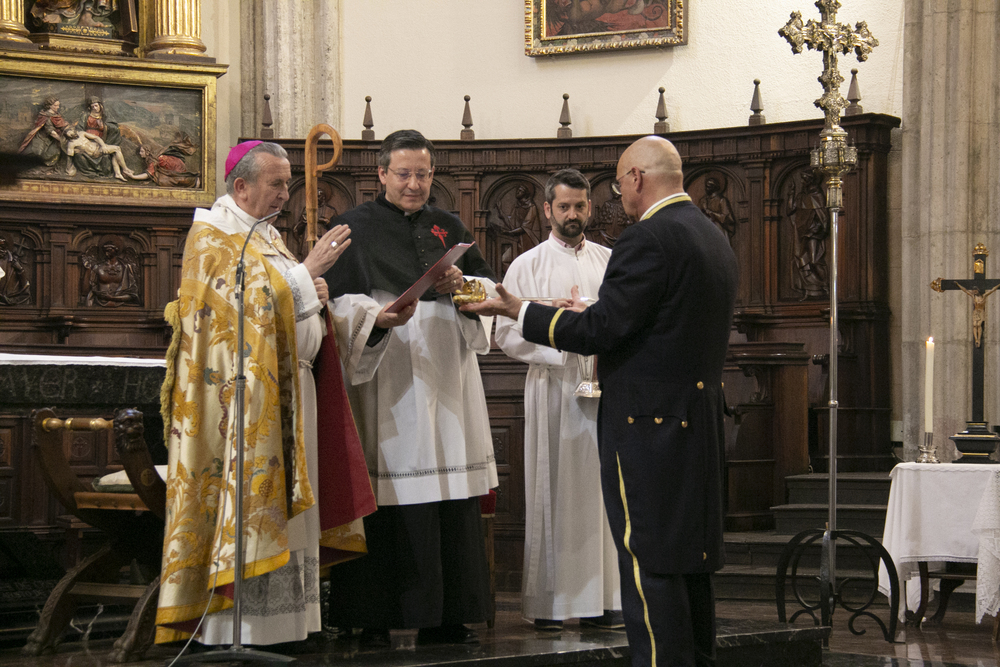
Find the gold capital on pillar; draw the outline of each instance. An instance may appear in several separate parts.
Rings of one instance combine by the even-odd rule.
[[[0,48],[38,48],[28,37],[29,32],[24,25],[24,5],[23,0],[0,0]]]
[[[201,0],[154,0],[153,6],[154,22],[154,37],[147,50],[146,57],[156,59],[209,61],[214,62],[214,58],[210,58],[204,54],[206,47],[200,38],[201,28]]]

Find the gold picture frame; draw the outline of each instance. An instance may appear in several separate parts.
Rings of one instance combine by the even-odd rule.
[[[687,43],[686,0],[592,0],[586,6],[579,0],[525,0],[525,53],[529,56],[542,56],[614,50],[676,46]]]
[[[227,71],[226,65],[177,63],[76,54],[8,51],[0,53],[0,88],[6,92],[0,102],[0,153],[34,155],[43,163],[23,173],[18,183],[0,191],[0,197],[7,200],[108,205],[189,206],[211,205],[216,196],[216,79]]]

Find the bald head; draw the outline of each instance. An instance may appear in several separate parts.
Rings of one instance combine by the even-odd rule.
[[[681,158],[673,144],[662,137],[651,135],[637,140],[624,151],[618,163],[617,175],[623,195],[623,203],[626,213],[636,219],[651,205],[663,198],[683,190],[683,178]]]

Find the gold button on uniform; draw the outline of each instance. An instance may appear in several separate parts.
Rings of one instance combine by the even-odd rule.
[[[683,428],[687,428],[688,424],[688,422],[686,421],[682,421],[681,423],[681,427]]]
[[[705,552],[703,552],[703,560],[707,560],[707,553]]]
[[[634,423],[634,421],[633,417],[629,416],[627,419],[628,423],[630,424]]]
[[[704,387],[704,385],[702,381],[698,381],[696,385],[697,389],[702,390]]]
[[[653,419],[656,424],[662,424],[663,420],[664,419],[660,417],[657,417]]]

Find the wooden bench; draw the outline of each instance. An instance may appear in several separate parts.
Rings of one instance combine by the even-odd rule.
[[[53,410],[46,408],[32,412],[32,446],[49,489],[67,510],[84,522],[103,531],[108,539],[100,548],[69,571],[57,584],[47,600],[36,628],[28,639],[22,652],[35,656],[52,650],[82,602],[120,603],[136,601],[125,632],[116,642],[108,660],[115,663],[139,660],[154,641],[163,538],[166,486],[154,467],[145,443],[142,415],[138,410],[119,410],[112,421],[100,418],[58,418]],[[80,481],[67,460],[63,445],[65,431],[114,430],[115,446],[134,492],[99,492]],[[121,571],[135,560],[142,572],[155,573],[155,579],[144,585],[121,583]]]

